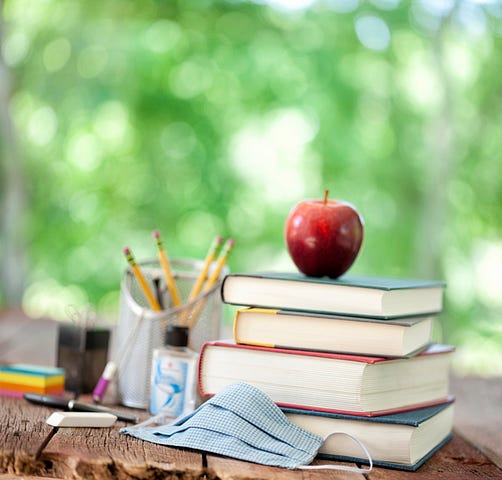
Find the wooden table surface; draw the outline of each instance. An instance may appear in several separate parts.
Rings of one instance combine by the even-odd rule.
[[[84,479],[155,479],[159,478],[240,480],[249,479],[291,480],[370,479],[459,479],[502,479],[502,378],[453,378],[451,391],[457,396],[454,436],[452,440],[438,452],[416,472],[406,472],[375,467],[369,475],[337,471],[295,471],[263,466],[208,454],[169,448],[142,441],[119,433],[119,429],[127,424],[118,421],[114,427],[101,429],[60,429],[47,445],[38,461],[34,461],[34,453],[51,428],[44,422],[54,409],[32,405],[22,399],[0,398],[0,479],[22,476],[32,478],[42,477]]]
[[[33,480],[47,477],[65,479],[169,479],[244,480],[249,479],[282,480],[387,479],[392,480],[461,479],[502,479],[502,378],[452,377],[450,390],[456,397],[453,439],[415,472],[375,468],[367,475],[338,471],[293,471],[243,462],[214,455],[169,448],[146,442],[118,433],[125,423],[117,422],[114,427],[103,429],[60,429],[47,445],[38,461],[34,461],[35,452],[51,428],[45,422],[53,409],[32,405],[22,399],[0,398],[0,480],[23,477]],[[24,336],[23,345],[14,344],[15,333],[24,328],[17,312],[8,312],[8,316],[0,314],[0,361],[35,361],[40,352],[39,346],[54,341],[49,322],[36,335]],[[6,322],[6,317],[15,317],[15,322]],[[42,327],[42,323],[37,322],[37,327]],[[33,346],[28,340],[33,339]],[[331,463],[326,461],[314,463]]]

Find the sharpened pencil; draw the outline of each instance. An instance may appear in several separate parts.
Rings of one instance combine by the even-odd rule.
[[[141,271],[139,267],[135,261],[131,251],[128,247],[124,247],[123,251],[129,264],[130,265],[135,276],[146,297],[149,304],[152,309],[156,311],[160,311],[162,310],[160,306],[149,287],[146,280]]]
[[[207,292],[217,281],[222,269],[226,262],[229,254],[234,246],[235,242],[231,237],[226,242],[219,256],[215,267],[213,271],[207,281],[204,285],[203,292]]]
[[[216,253],[218,249],[223,243],[223,237],[217,235],[213,240],[204,261],[203,267],[200,273],[189,294],[188,301],[193,300],[200,292],[205,281],[206,281],[209,268],[212,263],[216,257]]]
[[[221,271],[225,264],[227,260],[228,256],[232,249],[235,243],[235,241],[231,238],[227,240],[218,257],[215,268],[206,282],[202,290],[202,294],[206,293],[215,285],[219,278]],[[197,304],[189,316],[189,320],[188,324],[189,328],[193,328],[199,317],[205,304],[205,298]]]
[[[207,279],[207,276],[210,266],[216,257],[216,253],[218,249],[219,249],[223,242],[223,237],[217,235],[213,240],[209,248],[204,261],[203,266],[196,280],[193,285],[188,297],[187,303],[195,299],[199,294],[202,288],[204,283]],[[189,310],[185,308],[181,316],[180,321],[181,325],[186,324],[188,316],[190,312]]]

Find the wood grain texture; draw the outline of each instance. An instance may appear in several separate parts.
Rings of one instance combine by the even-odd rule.
[[[475,445],[500,468],[502,468],[502,377],[485,378],[473,377],[454,377],[451,382],[451,390],[456,396],[456,406],[454,423],[456,432],[463,437],[470,443]]]
[[[336,470],[291,470],[274,467],[269,467],[257,464],[249,463],[214,455],[207,455],[207,462],[208,472],[211,478],[217,478],[221,480],[364,480],[365,476],[355,473]],[[336,463],[324,460],[320,461],[316,460],[311,465],[327,465]],[[338,462],[337,465],[343,465],[354,466],[353,464]]]
[[[375,480],[484,479],[502,479],[502,378],[452,377],[451,391],[456,397],[454,429],[455,433],[453,439],[416,472],[376,468],[368,475],[336,471],[293,471],[268,467],[217,456],[164,447],[139,440],[119,433],[119,429],[126,424],[119,422],[111,429],[60,429],[49,443],[38,461],[34,461],[34,454],[51,428],[45,422],[53,409],[32,405],[25,401],[0,397],[0,480],[19,478],[38,480],[49,477],[59,479],[154,479],[247,480],[251,479],[276,480]],[[57,323],[47,319],[30,319],[19,310],[0,311],[0,363],[17,362],[54,365],[57,342]],[[148,414],[142,410],[141,419],[145,419]]]
[[[432,479],[451,480],[502,479],[502,471],[477,449],[470,445],[460,437],[454,435],[453,439],[441,449],[427,462],[415,472],[406,472],[397,470],[383,469],[378,468],[373,470],[369,476],[369,480],[434,480]]]
[[[52,428],[44,422],[53,410],[29,404],[23,400],[0,398],[1,411],[0,424],[0,473],[23,475],[49,476],[62,478],[137,479],[164,478],[180,478],[187,479],[200,478],[204,472],[201,454],[177,449],[171,449],[136,439],[118,432],[126,423],[118,422],[111,428],[92,429],[88,428],[61,428],[47,445],[38,461],[33,458],[38,447]]]
[[[33,480],[37,477],[84,479],[151,479],[164,478],[218,480],[245,480],[254,479],[273,480],[361,480],[365,478],[370,480],[385,479],[392,480],[403,479],[426,480],[434,478],[452,479],[502,479],[502,471],[478,450],[458,435],[416,472],[408,472],[376,468],[368,475],[337,471],[294,471],[264,466],[213,455],[205,455],[185,450],[163,447],[120,434],[121,423],[110,429],[60,429],[49,443],[38,461],[34,461],[34,453],[51,428],[45,422],[52,409],[32,405],[22,400],[0,398],[0,473],[4,475],[11,474]]]

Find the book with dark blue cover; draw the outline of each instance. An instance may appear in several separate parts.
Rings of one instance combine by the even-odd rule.
[[[291,422],[323,437],[332,432],[345,432],[357,438],[368,450],[375,466],[414,471],[420,467],[451,439],[454,405],[452,396],[446,402],[439,405],[381,416],[371,417],[303,410],[291,408],[281,408]],[[333,460],[369,464],[368,460],[358,445],[349,437],[337,435],[327,439],[319,452],[319,457]]]

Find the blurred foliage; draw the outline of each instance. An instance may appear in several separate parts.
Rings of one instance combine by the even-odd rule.
[[[69,303],[92,305],[111,316],[118,306],[119,281],[126,264],[120,249],[128,244],[139,261],[156,256],[151,230],[159,228],[171,257],[203,257],[214,234],[234,237],[237,243],[229,262],[232,271],[292,267],[283,241],[283,225],[290,208],[304,197],[320,197],[326,187],[334,198],[342,198],[355,204],[365,219],[365,241],[352,271],[378,275],[437,277],[447,281],[447,308],[442,317],[443,339],[465,347],[466,356],[482,351],[492,359],[502,344],[502,222],[502,138],[497,131],[502,119],[502,8],[498,2],[374,0],[370,2],[339,0],[257,3],[234,0],[127,1],[52,1],[7,0],[3,7],[5,30],[2,52],[15,82],[9,109],[14,122],[26,181],[29,209],[21,219],[28,262],[24,308],[55,316]],[[489,358],[477,358],[478,364],[490,364]]]

